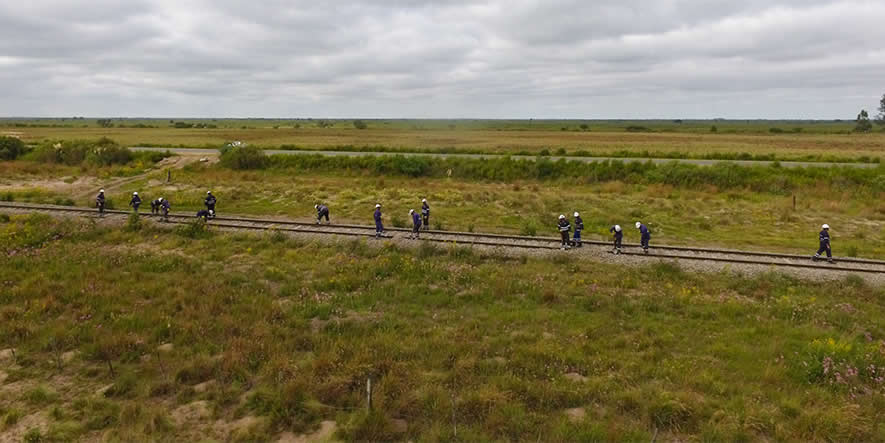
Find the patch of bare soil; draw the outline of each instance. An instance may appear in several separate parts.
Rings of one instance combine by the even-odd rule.
[[[211,417],[211,411],[207,401],[201,400],[202,401],[197,401],[181,406],[173,410],[170,415],[173,421],[179,426],[187,425],[192,426],[200,422],[207,420]]]
[[[0,435],[0,442],[22,442],[26,433],[32,429],[38,429],[41,435],[45,435],[49,426],[49,418],[46,413],[41,411],[22,417],[16,424],[5,430]]]
[[[15,182],[0,183],[0,191],[15,191],[36,188],[54,192],[75,192],[80,191],[85,188],[91,189],[98,186],[98,180],[92,177],[80,177],[73,181],[69,182],[66,176],[61,178],[17,178]]]
[[[568,373],[567,372],[564,376],[565,378],[574,382],[585,382],[589,379],[588,378],[578,373],[572,372]]]
[[[329,442],[334,441],[333,436],[337,428],[336,422],[332,421],[322,421],[320,425],[320,429],[313,433],[307,434],[296,435],[290,432],[285,432],[281,434],[277,441],[279,443],[308,443]]]
[[[8,348],[6,349],[0,350],[0,362],[4,362],[8,360],[10,360],[10,361],[14,359],[13,349],[12,348]]]
[[[311,319],[311,328],[313,332],[317,332],[324,328],[328,323],[334,323],[337,325],[351,323],[361,323],[378,321],[383,316],[380,313],[370,312],[359,313],[354,311],[347,311],[342,317],[336,316],[331,317],[327,320],[323,320],[316,318]]]
[[[586,412],[584,408],[571,408],[564,411],[570,421],[575,422],[579,422],[583,420],[586,416]]]
[[[247,431],[252,428],[262,424],[268,419],[254,416],[246,416],[231,422],[221,420],[217,420],[212,426],[212,431],[218,436],[222,437],[223,440],[229,440],[239,432]]]

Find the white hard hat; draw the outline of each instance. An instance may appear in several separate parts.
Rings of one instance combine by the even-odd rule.
[[[579,217],[579,213],[578,212],[574,212],[574,217]]]
[[[316,204],[315,204],[314,208],[317,209],[318,209],[318,206],[320,205]]]
[[[822,229],[829,229],[829,225],[827,224],[823,224],[822,227]]]
[[[616,232],[621,232],[621,228],[620,225],[615,225],[614,228]]]
[[[103,193],[105,192],[104,189],[99,189],[101,190],[98,192]]]
[[[640,228],[641,224],[641,223],[637,221],[635,224],[635,226],[638,230]]]
[[[559,219],[564,219],[565,217],[565,216],[561,214],[560,216],[559,214]]]
[[[413,214],[414,212],[413,208],[412,210],[411,208],[409,211],[409,214]]]
[[[425,197],[423,200],[422,198],[422,202],[426,202],[427,201]]]
[[[160,197],[159,200],[162,201],[165,199],[162,197]]]
[[[138,192],[133,192],[133,195],[137,196],[138,194]]]
[[[378,204],[377,203],[375,207],[377,208],[380,208],[381,206],[381,204],[379,203]]]
[[[211,191],[207,191],[207,195],[212,193],[211,192]]]

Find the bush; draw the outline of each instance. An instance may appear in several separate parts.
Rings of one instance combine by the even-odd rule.
[[[624,129],[628,132],[653,132],[651,129],[643,126],[629,126]]]
[[[191,222],[178,227],[176,231],[178,234],[188,238],[195,239],[206,238],[211,236],[211,232],[208,230],[207,223],[200,218],[198,218]]]
[[[240,147],[227,147],[222,149],[220,160],[222,165],[231,169],[243,170],[254,169],[264,169],[268,164],[268,158],[261,149],[250,146],[242,146]]]
[[[130,214],[126,225],[124,228],[125,231],[130,232],[136,232],[141,230],[142,226],[139,214],[135,213]]]
[[[355,120],[354,119],[353,124],[356,129],[367,129],[367,124],[361,120]]]
[[[14,160],[25,152],[26,148],[24,142],[17,138],[6,136],[0,136],[0,160]]]
[[[769,129],[770,134],[771,133],[778,134],[786,132],[782,129],[783,128],[773,127]]]
[[[79,165],[87,162],[99,166],[108,166],[116,164],[126,164],[134,158],[133,153],[127,148],[121,146],[109,138],[104,137],[96,141],[77,140],[73,141],[49,142],[42,145],[33,153],[33,159],[41,162],[71,165]]]

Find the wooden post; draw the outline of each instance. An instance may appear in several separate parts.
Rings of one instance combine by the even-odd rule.
[[[796,209],[796,196],[794,193],[792,197],[793,210],[795,211]]]
[[[166,182],[169,183],[171,182],[171,170],[167,170],[167,177]]]
[[[372,385],[371,378],[367,378],[367,410],[370,411],[372,410]]]

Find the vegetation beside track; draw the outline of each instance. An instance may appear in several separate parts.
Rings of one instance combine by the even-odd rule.
[[[34,215],[0,220],[2,287],[0,294],[0,349],[16,348],[15,356],[3,352],[0,410],[3,433],[51,439],[191,439],[229,430],[239,440],[269,439],[284,431],[311,433],[322,420],[335,420],[341,439],[453,439],[553,440],[682,439],[878,440],[885,438],[885,388],[880,371],[885,371],[885,292],[851,276],[834,283],[809,283],[775,274],[746,278],[726,274],[696,275],[667,264],[636,270],[598,263],[485,257],[466,249],[425,246],[409,251],[374,242],[311,243],[276,234],[228,235],[146,225],[124,229]],[[365,380],[372,377],[374,410],[365,412]]]
[[[454,171],[452,177],[417,177],[358,168],[325,170],[284,167],[239,171],[220,166],[197,163],[172,172],[172,183],[166,183],[166,171],[156,171],[107,193],[111,207],[124,210],[133,190],[149,200],[162,196],[171,200],[174,210],[195,211],[201,209],[206,189],[211,189],[219,196],[220,212],[248,216],[283,216],[298,220],[311,220],[316,202],[328,203],[335,222],[369,224],[375,202],[383,202],[386,224],[406,227],[408,209],[418,209],[422,197],[428,198],[432,208],[431,227],[453,230],[543,235],[553,234],[557,215],[580,211],[587,227],[584,236],[590,239],[609,239],[608,227],[618,222],[626,229],[626,241],[635,241],[632,223],[639,219],[650,226],[653,232],[652,242],[809,254],[817,249],[817,233],[822,222],[831,224],[835,255],[885,258],[885,205],[882,191],[874,192],[872,186],[885,177],[875,170],[847,178],[827,171],[820,180],[814,179],[816,171],[798,179],[791,192],[765,187],[766,180],[789,182],[786,169],[764,168],[748,172],[734,166],[734,180],[746,186],[725,187],[677,179],[683,169],[651,168],[648,177],[661,177],[679,184],[646,183],[646,174],[635,173],[589,184],[587,178],[530,179],[523,177],[507,182],[459,178]],[[121,167],[84,169],[21,161],[0,163],[0,200],[93,206],[94,192],[106,183],[111,173]],[[701,168],[689,168],[688,174],[704,174]],[[719,171],[727,181],[730,167]],[[865,183],[862,174],[872,174]]]

